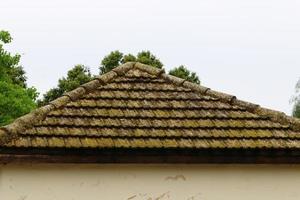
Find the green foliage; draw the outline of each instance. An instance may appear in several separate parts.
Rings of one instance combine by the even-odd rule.
[[[296,102],[294,105],[293,112],[293,116],[299,118],[300,118],[300,101]]]
[[[88,67],[86,67],[83,65],[76,65],[75,67],[68,71],[67,76],[65,79],[63,76],[63,78],[59,80],[58,87],[63,89],[64,91],[68,91],[72,90],[85,83],[91,80],[92,78],[92,76]]]
[[[25,114],[29,112],[37,106],[33,100],[33,98],[36,98],[36,92],[31,89],[25,89],[18,85],[10,83],[4,81],[0,81],[0,126],[7,124],[11,122],[16,118]]]
[[[55,99],[61,96],[64,92],[61,88],[55,87],[56,88],[52,88],[44,94],[43,93],[43,97],[42,99],[37,101],[38,105],[38,106],[42,106],[45,105]]]
[[[121,61],[122,65],[123,64],[127,62],[136,62],[136,57],[135,56],[131,54],[126,54],[128,55],[124,55]]]
[[[14,55],[7,51],[3,48],[4,44],[10,43],[12,40],[12,38],[8,31],[0,31],[0,125],[4,125],[11,122],[16,118],[21,116],[29,112],[36,107],[35,101],[38,95],[37,91],[34,87],[28,88],[26,83],[26,79],[25,72],[22,66],[19,64],[21,56],[18,54]]]
[[[163,68],[163,65],[161,61],[149,51],[142,51],[137,54],[137,56],[130,54],[125,55],[119,51],[115,50],[117,51],[112,51],[109,55],[105,56],[101,63],[100,70],[100,74],[102,74],[108,72],[114,68],[118,66],[127,62],[138,62],[146,64],[155,67],[159,68]],[[196,73],[190,71],[185,67],[182,65],[178,67],[173,69],[168,73],[171,75],[188,80],[189,81],[198,84],[200,84],[200,80]]]
[[[296,85],[295,90],[295,94],[292,99],[293,105],[294,103],[293,107],[293,111],[292,113],[293,117],[295,117],[300,118],[300,79],[299,79]]]
[[[122,53],[118,51],[114,51],[109,54],[110,55],[105,56],[103,60],[101,61],[100,74],[103,74],[108,72],[114,68],[120,65],[123,57],[123,53]]]
[[[160,60],[149,51],[142,51],[137,54],[137,56],[135,56],[131,54],[124,55],[124,54],[117,50],[116,51],[112,51],[111,53],[104,57],[104,58],[101,62],[100,70],[100,74],[103,74],[108,72],[114,68],[118,66],[127,62],[138,62],[153,66],[154,67],[161,68],[164,66],[163,65]]]
[[[200,80],[196,73],[194,72],[189,71],[187,68],[182,65],[169,71],[169,74],[186,80],[197,84],[200,84]]]
[[[152,66],[158,68],[162,68],[163,66],[162,62],[155,56],[149,51],[143,51],[137,54],[137,60],[136,58],[137,62],[138,62]]]
[[[39,105],[44,105],[57,98],[63,95],[64,92],[68,92],[89,81],[93,78],[90,72],[89,68],[88,68],[83,65],[77,65],[67,72],[67,76],[60,79],[59,79],[57,87],[51,89],[43,95],[43,99],[39,101],[38,102]]]
[[[12,38],[9,32],[7,31],[1,30],[0,33],[0,41],[1,41],[6,44],[6,43],[10,43],[12,40]]]
[[[26,79],[25,72],[21,66],[19,64],[21,56],[19,54],[13,55],[7,51],[3,48],[3,45],[11,42],[12,38],[8,31],[0,31],[0,40],[3,44],[1,44],[0,42],[0,80],[3,80],[11,82],[14,84],[20,85],[22,87],[26,88]]]

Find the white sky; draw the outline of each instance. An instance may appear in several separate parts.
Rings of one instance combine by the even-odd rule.
[[[42,93],[55,86],[59,78],[66,74],[69,69],[76,64],[85,64],[91,68],[93,73],[98,73],[98,67],[101,59],[111,51],[117,49],[125,53],[135,53],[141,50],[149,50],[159,57],[167,69],[183,64],[200,75],[202,84],[216,90],[229,93],[235,95],[239,98],[290,114],[291,108],[289,101],[294,92],[294,87],[300,75],[300,0],[292,0],[190,0],[181,1],[171,0],[87,0],[83,1],[73,0],[0,0],[0,29],[9,30],[14,38],[13,43],[7,47],[10,51],[22,53],[22,63],[27,73],[29,85],[34,85]]]

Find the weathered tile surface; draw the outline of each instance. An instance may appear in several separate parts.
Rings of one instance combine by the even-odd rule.
[[[126,66],[126,70],[131,69],[123,73],[117,70],[107,78],[93,83],[81,88],[73,97],[64,96],[65,105],[59,101],[53,102],[53,109],[47,113],[45,118],[24,131],[18,133],[18,137],[2,145],[2,148],[16,148],[20,147],[35,148],[43,147],[58,148],[193,148],[197,149],[220,148],[300,148],[300,130],[293,127],[299,127],[297,122],[289,122],[288,117],[285,121],[271,115],[262,115],[263,111],[255,112],[256,106],[252,104],[240,103],[232,96],[202,88],[176,80],[172,81],[172,77],[158,72],[150,74],[145,66],[138,68]],[[109,82],[102,81],[107,79]]]

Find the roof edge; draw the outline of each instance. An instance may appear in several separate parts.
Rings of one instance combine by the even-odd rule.
[[[44,119],[49,112],[55,109],[62,107],[71,101],[76,100],[92,90],[102,85],[106,84],[110,82],[119,75],[124,74],[131,69],[133,69],[135,64],[134,62],[128,62],[115,68],[111,71],[102,75],[96,76],[94,80],[88,82],[80,86],[73,90],[63,94],[62,96],[50,102],[46,105],[36,109],[29,113],[16,119],[16,120],[9,124],[0,128],[0,146],[16,138],[20,132],[24,131],[29,128],[33,127],[35,123]]]

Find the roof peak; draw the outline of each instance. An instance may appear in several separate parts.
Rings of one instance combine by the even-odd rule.
[[[273,121],[284,124],[289,124],[295,130],[300,131],[300,120],[286,115],[282,112],[260,107],[259,105],[237,99],[235,96],[215,91],[203,86],[189,82],[185,80],[165,73],[164,69],[160,69],[144,64],[136,62],[128,62],[122,65],[121,65],[102,75],[96,76],[94,80],[86,83],[69,92],[65,93],[60,97],[52,101],[47,105],[41,107],[17,119],[12,123],[3,127],[0,127],[0,145],[4,144],[17,137],[20,132],[32,127],[36,123],[44,119],[48,113],[55,109],[63,107],[70,102],[78,99],[102,85],[108,84],[117,77],[125,75],[129,70],[136,69],[165,80],[177,86],[180,86],[188,88],[203,95],[206,95],[220,99],[220,101],[227,103],[234,106],[239,106],[254,114],[268,117]]]

